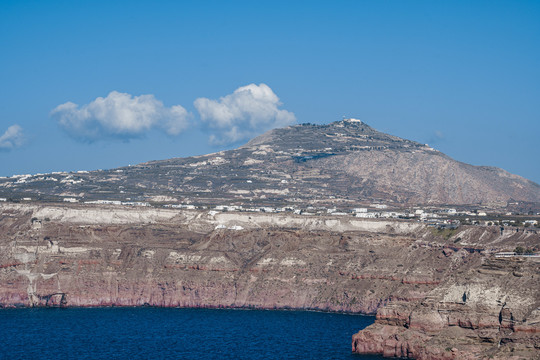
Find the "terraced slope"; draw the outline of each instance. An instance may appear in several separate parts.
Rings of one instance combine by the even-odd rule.
[[[271,130],[237,149],[195,157],[153,161],[134,166],[102,171],[48,174],[14,178],[0,179],[0,197],[18,199],[29,196],[34,200],[58,200],[64,197],[74,197],[80,200],[118,200],[190,203],[200,205],[231,204],[251,206],[318,205],[336,205],[353,206],[361,202],[381,201],[396,205],[424,204],[445,205],[480,204],[503,208],[509,202],[540,203],[540,185],[497,168],[472,166],[454,160],[428,146],[379,132],[358,120],[350,119],[325,125],[306,124]]]

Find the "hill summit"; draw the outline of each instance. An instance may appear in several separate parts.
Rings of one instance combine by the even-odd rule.
[[[116,169],[85,172],[31,175],[0,179],[0,196],[8,198],[32,197],[39,200],[56,200],[60,197],[71,196],[79,200],[149,201],[204,205],[232,204],[253,206],[322,205],[351,205],[370,202],[382,202],[398,206],[419,204],[446,205],[489,205],[504,207],[510,202],[527,202],[540,203],[540,185],[495,167],[474,166],[459,162],[428,146],[377,131],[359,119],[345,119],[324,125],[304,124],[271,130],[236,149],[200,156],[154,161]]]

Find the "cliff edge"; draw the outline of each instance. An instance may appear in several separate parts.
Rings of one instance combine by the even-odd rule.
[[[532,228],[501,228],[497,226],[463,226],[450,230],[441,230],[416,221],[372,219],[327,215],[318,216],[144,208],[99,205],[11,204],[0,204],[0,307],[37,306],[114,306],[229,307],[272,309],[290,308],[377,314],[376,323],[353,336],[353,351],[360,353],[380,353],[386,356],[425,359],[538,358],[540,351],[539,333],[540,327],[540,264],[536,258],[517,257],[499,258],[494,254],[518,246],[540,248],[540,232]]]

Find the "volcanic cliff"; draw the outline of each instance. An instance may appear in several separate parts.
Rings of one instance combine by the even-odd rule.
[[[525,257],[497,258],[493,254],[519,246],[540,248],[540,230],[520,228],[501,229],[493,226],[465,226],[452,230],[439,230],[414,221],[370,219],[328,215],[318,216],[145,208],[100,205],[0,204],[0,305],[4,307],[29,306],[130,306],[281,308],[310,309],[377,314],[377,322],[353,337],[353,352],[376,353],[420,359],[453,359],[482,358],[490,355],[496,358],[537,358],[540,354],[540,262]]]

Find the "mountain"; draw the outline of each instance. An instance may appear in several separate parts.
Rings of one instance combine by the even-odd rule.
[[[37,200],[58,200],[63,197],[72,197],[82,200],[105,200],[191,203],[198,205],[230,204],[256,206],[316,205],[327,206],[353,206],[364,203],[379,202],[396,206],[406,206],[418,204],[445,205],[486,205],[494,207],[504,207],[510,202],[540,203],[540,185],[495,167],[474,166],[459,162],[428,146],[377,131],[360,120],[347,119],[324,125],[304,124],[271,130],[236,149],[200,156],[154,161],[116,169],[84,172],[29,175],[0,179],[0,197],[16,199],[27,197]]]
[[[476,167],[458,162],[422,144],[381,133],[359,121],[351,119],[324,125],[307,124],[269,131],[237,149],[196,157],[164,160],[104,171],[26,175],[0,179],[0,196],[12,201],[0,201],[0,307],[49,307],[134,306],[284,309],[342,311],[376,315],[375,323],[352,336],[353,352],[422,360],[503,359],[539,359],[540,344],[540,233],[537,216],[486,217],[484,221],[443,223],[423,222],[412,219],[370,219],[329,213],[316,207],[358,207],[375,202],[395,207],[413,204],[494,204],[539,201],[539,185],[496,168]],[[104,200],[174,204],[266,206],[291,205],[306,212],[227,211],[136,206],[110,206],[107,201],[90,204],[44,203],[57,200],[81,201]],[[351,341],[350,334],[342,334],[344,343]]]

